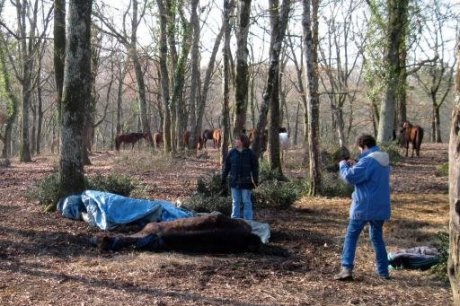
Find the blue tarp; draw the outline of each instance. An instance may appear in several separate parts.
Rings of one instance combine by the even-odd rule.
[[[136,199],[122,196],[106,192],[91,190],[86,190],[83,193],[69,196],[58,202],[58,209],[64,217],[71,219],[78,220],[84,219],[91,225],[99,228],[103,230],[111,230],[120,225],[136,222],[144,222],[142,223],[152,222],[169,221],[181,218],[193,217],[194,213],[177,207],[171,202],[164,200],[154,200]]]

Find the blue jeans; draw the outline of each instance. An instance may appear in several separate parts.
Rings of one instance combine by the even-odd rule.
[[[382,230],[384,222],[383,220],[350,220],[348,226],[343,248],[341,263],[343,267],[353,270],[356,250],[358,239],[365,225],[369,222],[370,226],[369,233],[376,254],[377,272],[380,276],[385,277],[389,276],[388,267],[388,261],[385,243],[383,239],[383,232]]]
[[[232,211],[231,218],[241,218],[241,207],[243,203],[243,218],[247,220],[253,220],[253,210],[251,198],[252,190],[248,189],[231,188],[232,202]]]

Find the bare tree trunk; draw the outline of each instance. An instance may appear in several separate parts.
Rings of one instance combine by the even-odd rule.
[[[248,85],[249,80],[248,75],[248,52],[247,42],[250,24],[251,0],[239,0],[238,12],[237,43],[236,59],[237,65],[236,64],[235,93],[235,118],[233,130],[233,134],[237,136],[242,132],[246,125],[246,120],[248,100]]]
[[[269,157],[271,169],[278,171],[279,176],[283,178],[280,155],[279,135],[280,121],[280,115],[281,111],[280,106],[280,69],[281,65],[280,60],[284,38],[287,26],[291,4],[290,0],[283,0],[281,8],[278,0],[270,0],[270,15],[272,30],[270,45],[270,58],[269,77],[267,83],[267,87],[266,94],[270,100],[269,105],[270,123],[268,132],[269,148],[270,153]]]
[[[136,84],[137,84],[140,115],[143,133],[148,133],[148,137],[152,150],[154,148],[152,135],[151,133],[147,110],[146,88],[144,78],[140,61],[137,49],[137,40],[138,18],[138,4],[137,0],[132,0],[133,8],[133,12],[131,34],[131,42],[128,48],[128,53],[133,62],[136,79]]]
[[[31,119],[30,138],[30,144],[31,152],[32,156],[35,152],[36,142],[36,134],[37,114],[37,105],[35,105],[36,101],[36,97],[34,97],[31,102],[32,102],[30,109],[31,111]]]
[[[123,115],[122,112],[123,90],[124,79],[126,72],[126,64],[125,62],[120,60],[118,63],[118,77],[117,98],[117,103],[116,124],[116,135],[120,135],[123,131],[122,124],[122,119]]]
[[[401,84],[401,67],[406,64],[400,62],[402,49],[407,32],[405,29],[407,26],[407,14],[408,0],[390,0],[388,3],[388,25],[389,29],[387,34],[388,48],[385,58],[385,64],[387,68],[388,80],[385,97],[380,106],[380,118],[378,126],[377,142],[384,143],[392,140],[394,127],[395,110],[398,97],[398,93],[404,84]]]
[[[22,89],[23,93],[22,96],[22,118],[21,133],[20,156],[20,162],[30,162],[31,160],[30,144],[29,117],[29,113],[31,100],[32,82],[30,78],[32,71],[32,59],[26,55],[28,57],[24,61],[23,67],[24,75],[22,85]],[[25,43],[23,46],[25,47]]]
[[[175,121],[176,124],[175,131],[172,131],[172,136],[175,141],[175,146],[173,146],[173,153],[175,148],[181,151],[184,149],[184,143],[182,135],[184,134],[186,127],[185,105],[182,94],[185,83],[186,69],[188,57],[190,51],[192,40],[192,35],[191,26],[184,16],[183,12],[180,13],[183,27],[183,36],[181,53],[176,68],[174,79],[175,82],[173,92],[172,103],[175,107],[175,114],[176,112]]]
[[[66,51],[62,108],[62,119],[61,150],[59,167],[61,195],[64,196],[74,193],[83,191],[85,189],[84,176],[84,170],[82,158],[83,135],[82,135],[85,111],[86,105],[91,97],[91,46],[90,42],[91,32],[91,12],[92,0],[71,0],[69,4],[69,11],[67,32]]]
[[[460,132],[459,128],[460,122],[460,45],[458,45],[456,50],[457,62],[457,69],[455,89],[455,104],[452,115],[449,149],[449,191],[450,213],[450,221],[449,225],[450,231],[450,241],[448,265],[448,273],[453,295],[453,305],[460,305],[460,212],[459,208],[460,202]]]
[[[305,141],[308,134],[308,125],[307,104],[307,97],[304,85],[303,78],[304,63],[303,56],[304,56],[303,41],[298,48],[300,48],[300,59],[298,60],[294,49],[294,45],[291,39],[290,34],[288,37],[289,42],[289,46],[291,50],[292,58],[296,71],[297,83],[295,87],[301,98],[301,104],[299,103],[297,108],[296,117],[296,125],[294,139],[294,144],[297,145],[297,138],[298,124],[299,118],[298,120],[299,110],[300,106],[302,106],[304,111],[304,141],[301,142],[305,145]]]
[[[318,14],[319,0],[313,0],[310,4],[310,0],[303,0],[303,17],[304,45],[306,64],[306,70],[305,70],[308,88],[307,95],[307,111],[308,119],[305,120],[308,122],[308,149],[309,163],[310,195],[316,195],[320,192],[321,186],[321,175],[319,171],[319,117],[318,70],[318,59],[317,55],[318,39]]]
[[[193,29],[193,39],[191,53],[191,77],[190,100],[190,106],[189,110],[190,116],[190,131],[189,148],[197,148],[197,125],[196,127],[198,105],[201,100],[201,87],[200,64],[201,61],[199,44],[200,42],[200,23],[197,11],[199,0],[191,0],[191,25]]]
[[[58,116],[60,121],[61,115],[61,105],[64,76],[65,45],[66,40],[65,35],[65,19],[66,13],[65,0],[54,0],[54,64],[55,78],[57,94],[56,97],[56,103],[58,111]]]
[[[210,57],[205,75],[204,81],[203,83],[202,92],[199,103],[197,107],[197,114],[195,132],[195,137],[199,137],[201,133],[203,119],[207,96],[210,87],[212,75],[214,71],[215,62],[217,54],[219,50],[220,44],[224,35],[224,28],[223,25],[218,34],[214,43],[213,49]],[[234,0],[230,0],[230,6],[233,7]]]
[[[41,144],[43,120],[44,111],[43,110],[43,104],[42,87],[39,85],[37,88],[37,103],[38,101],[37,110],[37,123],[36,142],[36,146],[35,150],[37,155],[40,155],[41,149]]]
[[[230,16],[233,9],[232,4],[230,0],[224,0],[223,19],[224,36],[223,55],[223,65],[224,69],[223,74],[223,95],[222,118],[222,142],[220,150],[220,162],[223,166],[228,153],[230,130],[229,107],[230,81],[231,77],[230,72],[230,38],[231,33],[230,20]]]
[[[18,113],[19,102],[11,86],[10,75],[7,66],[3,45],[4,45],[3,34],[0,34],[2,45],[0,48],[0,63],[2,72],[3,82],[3,88],[7,94],[8,100],[8,110],[5,129],[4,138],[4,144],[1,157],[4,158],[8,158],[10,154],[11,150],[11,140],[13,125]]]
[[[171,117],[170,98],[169,93],[170,89],[169,82],[169,76],[167,62],[168,47],[167,40],[167,13],[164,5],[163,0],[157,0],[157,4],[159,9],[160,17],[160,39],[159,46],[160,52],[159,57],[160,57],[159,61],[161,76],[161,87],[163,103],[164,119],[163,134],[164,146],[164,150],[165,154],[171,153],[172,149],[172,141],[170,132],[171,128]]]

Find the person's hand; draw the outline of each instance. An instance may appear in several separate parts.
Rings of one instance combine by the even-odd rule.
[[[356,164],[356,161],[352,159],[350,159],[346,161],[347,165],[352,166]]]

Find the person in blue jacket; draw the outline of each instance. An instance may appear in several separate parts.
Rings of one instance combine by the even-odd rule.
[[[253,220],[253,207],[251,197],[253,188],[257,187],[258,181],[259,167],[258,160],[254,152],[249,148],[250,142],[248,136],[242,133],[238,138],[235,139],[235,146],[228,154],[223,165],[222,180],[222,186],[227,185],[227,177],[230,173],[230,181],[232,200],[232,209],[231,218],[241,218],[241,208],[243,204],[243,218],[249,220]]]
[[[350,280],[353,278],[352,273],[354,267],[355,255],[358,239],[365,225],[369,224],[370,237],[376,254],[377,272],[380,277],[385,279],[389,279],[388,263],[387,253],[383,236],[383,228],[384,222],[390,218],[391,212],[390,187],[390,168],[389,155],[381,150],[376,144],[375,139],[370,135],[363,134],[357,140],[357,144],[361,153],[357,162],[350,160],[343,160],[339,162],[340,175],[342,179],[354,186],[354,191],[352,195],[352,203],[350,209],[349,223],[345,238],[341,260],[341,271],[334,278],[337,280]]]

